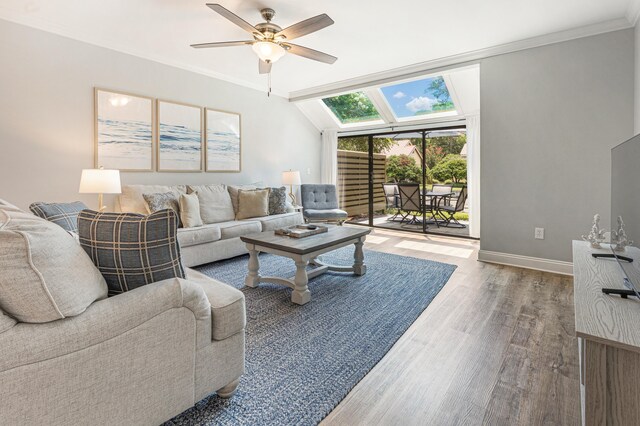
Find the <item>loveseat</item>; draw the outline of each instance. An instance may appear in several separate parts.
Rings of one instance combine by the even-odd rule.
[[[215,184],[213,185],[124,185],[116,203],[116,211],[146,214],[150,212],[142,194],[173,192],[180,195],[192,191],[208,196],[202,199],[200,206],[202,217],[205,222],[203,226],[188,228],[180,228],[177,234],[184,266],[190,267],[230,258],[248,253],[246,246],[239,238],[248,234],[301,224],[304,222],[302,214],[294,211],[288,204],[288,212],[239,220],[234,219],[238,213],[238,190],[255,190],[259,185],[248,185],[238,186]]]
[[[42,219],[0,200],[0,425],[40,424],[45,425],[112,424],[157,425],[182,412],[215,391],[223,398],[232,395],[244,370],[245,306],[243,293],[234,288],[188,269],[186,279],[173,278],[147,285],[107,298],[107,287],[103,277],[73,237],[57,225]]]

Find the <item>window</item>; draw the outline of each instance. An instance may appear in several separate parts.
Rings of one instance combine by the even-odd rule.
[[[335,116],[343,125],[349,124],[369,122],[377,121],[381,119],[380,115],[370,99],[362,92],[356,92],[328,98],[324,98],[323,102]]]
[[[425,115],[449,112],[455,112],[456,108],[451,98],[444,77],[438,76],[430,78],[402,83],[384,87],[380,89],[383,95],[398,120],[407,120],[419,118],[426,118]]]

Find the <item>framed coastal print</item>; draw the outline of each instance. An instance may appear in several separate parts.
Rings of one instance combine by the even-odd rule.
[[[94,93],[94,106],[95,114],[94,133],[95,143],[94,156],[96,168],[115,169],[123,171],[153,171],[153,99],[145,97],[95,88]]]
[[[205,163],[207,172],[241,172],[241,119],[240,114],[215,110],[207,108],[205,110],[206,136],[206,148]]]
[[[158,144],[157,163],[159,172],[195,172],[202,171],[202,147],[203,143],[202,132],[202,108],[192,105],[171,102],[158,100],[157,105]]]

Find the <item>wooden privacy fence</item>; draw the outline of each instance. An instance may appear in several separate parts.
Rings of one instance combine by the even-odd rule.
[[[364,215],[368,214],[369,192],[368,159],[368,153],[364,152],[337,150],[338,161],[337,186],[340,202],[340,207],[348,212],[349,216]],[[373,165],[373,176],[374,186],[373,191],[374,211],[384,210],[386,206],[382,185],[386,180],[386,156],[382,154],[374,154]]]

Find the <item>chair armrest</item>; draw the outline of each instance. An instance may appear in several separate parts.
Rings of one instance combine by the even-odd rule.
[[[196,284],[182,279],[173,278],[144,286],[119,295],[95,302],[83,313],[74,317],[41,324],[19,323],[0,335],[0,371],[69,354],[103,342],[123,334],[167,311],[174,309],[186,308],[193,312],[196,322],[196,344],[198,348],[211,342],[211,306],[202,288]]]

